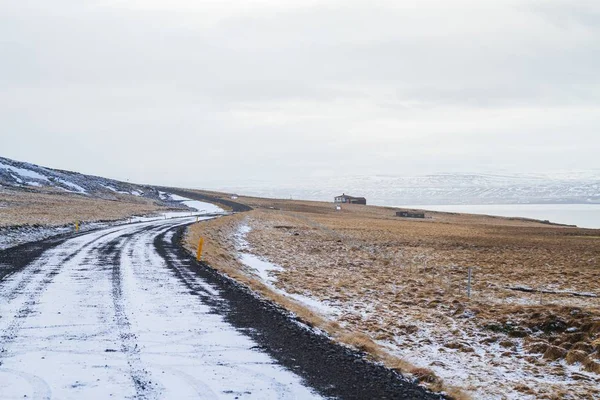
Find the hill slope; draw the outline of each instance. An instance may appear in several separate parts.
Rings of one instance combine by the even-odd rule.
[[[118,194],[124,194],[143,197],[160,201],[169,201],[168,197],[152,186],[133,184],[105,178],[49,168],[44,167],[29,163],[17,161],[6,158],[0,157],[0,187],[31,189],[41,188],[54,189],[60,191],[107,199],[116,199]]]

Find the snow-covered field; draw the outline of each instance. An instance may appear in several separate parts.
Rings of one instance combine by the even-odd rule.
[[[200,300],[219,301],[219,291],[180,266],[173,256],[160,254],[155,245],[157,238],[163,243],[170,241],[173,227],[195,221],[195,216],[115,226],[75,237],[43,253],[42,257],[0,282],[0,386],[2,399],[83,399],[127,398],[150,399],[214,399],[218,398],[293,399],[318,398],[314,393],[303,385],[299,377],[279,366],[250,339],[232,327]],[[190,295],[190,286],[198,296]]]

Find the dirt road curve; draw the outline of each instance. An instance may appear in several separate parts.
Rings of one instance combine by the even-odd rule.
[[[247,291],[187,256],[177,242],[183,228],[196,218],[183,218],[113,227],[65,239],[48,240],[0,252],[0,399],[106,399],[111,398],[160,399],[301,399],[329,397],[346,398],[439,398],[407,382],[393,372],[362,360],[360,356],[295,323],[276,307],[260,300]]]

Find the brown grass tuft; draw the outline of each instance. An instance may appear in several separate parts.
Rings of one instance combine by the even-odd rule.
[[[568,364],[583,363],[588,359],[587,355],[584,351],[578,350],[570,350],[566,355],[565,359]]]
[[[355,332],[349,332],[337,337],[340,341],[366,353],[377,354],[379,350],[378,346],[374,343],[372,339],[363,333]]]
[[[587,358],[584,362],[584,366],[585,370],[598,374],[600,374],[600,363],[591,359]]]
[[[415,368],[409,372],[415,376],[415,378],[420,382],[431,383],[438,382],[439,378],[434,374],[434,372],[429,369],[425,368]]]
[[[563,348],[556,346],[554,346],[550,345],[544,353],[543,358],[548,360],[553,361],[565,358],[565,357],[568,351]]]
[[[528,345],[526,348],[530,353],[533,353],[544,354],[547,350],[549,346],[548,342],[539,341],[538,342],[534,342]]]

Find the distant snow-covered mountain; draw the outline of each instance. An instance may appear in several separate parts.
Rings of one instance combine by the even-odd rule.
[[[365,196],[370,204],[394,206],[409,205],[476,204],[557,204],[600,203],[600,173],[587,172],[585,173],[564,173],[551,176],[537,175],[451,174],[440,174],[408,177],[404,176],[357,176],[295,181],[282,185],[272,186],[265,182],[250,182],[245,185],[214,188],[227,191],[266,197],[288,198],[332,201],[334,196],[344,193],[357,196]]]
[[[271,182],[251,181],[243,185],[215,186],[211,189],[265,197],[332,201],[333,197],[342,193],[367,197],[369,204],[394,206],[411,205],[486,204],[563,204],[600,203],[600,172],[561,173],[550,175],[518,174],[440,174],[417,176],[402,176],[382,175],[292,180],[284,184],[275,185]],[[113,199],[121,195],[130,195],[144,197],[163,202],[169,202],[168,196],[153,186],[133,184],[110,179],[53,169],[0,157],[0,186],[34,190],[51,189],[88,196]]]

